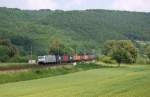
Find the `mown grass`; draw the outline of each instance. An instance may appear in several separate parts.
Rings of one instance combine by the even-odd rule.
[[[61,75],[75,72],[80,71],[92,69],[101,68],[105,67],[107,66],[103,66],[95,64],[78,64],[77,66],[67,65],[60,66],[56,67],[46,68],[40,67],[42,68],[38,67],[40,68],[35,67],[37,68],[31,68],[31,70],[24,72],[9,72],[9,71],[5,73],[0,73],[0,84],[4,83],[13,82],[28,80],[37,79],[47,77]],[[9,67],[11,66],[7,65],[5,65]],[[10,65],[13,66],[15,65]]]
[[[91,70],[78,72],[65,75],[58,76],[46,78],[39,79],[35,80],[25,81],[15,83],[1,84],[0,87],[0,97],[149,97],[150,85],[150,66],[148,65],[140,65],[136,66],[128,66],[125,68],[104,68]]]

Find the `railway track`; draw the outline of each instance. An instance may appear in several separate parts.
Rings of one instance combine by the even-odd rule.
[[[14,72],[21,71],[26,71],[34,69],[42,69],[46,68],[59,67],[59,66],[62,67],[66,65],[73,65],[74,62],[70,62],[66,63],[61,63],[49,64],[41,65],[37,64],[25,66],[19,66],[5,67],[0,67],[0,72],[11,72],[16,71]],[[88,61],[79,61],[82,62],[86,62],[87,63],[92,61],[90,60]]]

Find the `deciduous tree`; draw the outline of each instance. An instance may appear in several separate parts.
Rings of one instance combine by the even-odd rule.
[[[107,41],[104,46],[104,51],[102,52],[106,55],[111,57],[116,60],[120,67],[121,62],[122,63],[134,63],[136,62],[137,54],[137,49],[134,45],[130,40],[113,40],[111,41]]]

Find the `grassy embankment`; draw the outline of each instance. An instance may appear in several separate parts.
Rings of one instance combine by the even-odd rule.
[[[101,68],[106,66],[103,66],[95,64],[78,64],[77,66],[67,65],[60,66],[48,67],[39,66],[39,67],[37,66],[33,67],[33,65],[25,64],[20,64],[20,66],[18,62],[18,64],[13,63],[15,64],[12,64],[8,63],[10,64],[5,63],[7,64],[2,64],[1,63],[0,68],[6,68],[4,69],[9,68],[7,69],[13,68],[17,68],[15,67],[20,68],[24,67],[27,68],[31,68],[28,70],[23,70],[23,72],[13,71],[13,72],[8,70],[5,72],[0,72],[0,84],[4,83],[13,82],[28,80],[37,79],[47,77],[61,75],[75,72],[87,70],[92,69]]]

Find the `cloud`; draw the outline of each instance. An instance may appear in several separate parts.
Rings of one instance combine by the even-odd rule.
[[[58,5],[57,4],[56,0],[26,0],[26,9],[56,9],[54,8]]]
[[[58,9],[69,10],[70,9],[78,6],[81,5],[82,0],[67,0],[69,1],[63,0],[26,0],[26,9]]]
[[[63,6],[62,8],[65,10],[70,10],[72,8],[79,8],[77,7],[81,8],[80,7],[83,2],[82,1],[84,0],[68,0]]]
[[[24,5],[23,9],[53,9],[51,10],[57,9],[70,10],[70,9],[79,7],[80,9],[79,5],[80,6],[83,0],[67,0],[69,1],[63,0],[22,0],[25,2]]]
[[[148,11],[146,12],[150,11],[150,0],[114,0],[113,4],[112,5],[113,10],[114,9],[121,10],[136,11]]]
[[[42,9],[50,9],[54,10],[56,9],[69,10],[73,10],[90,9],[112,9],[119,10],[136,11],[141,11],[150,12],[150,0],[0,0],[0,6],[4,7],[4,6],[12,8],[29,9],[37,9],[35,10]]]

